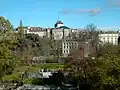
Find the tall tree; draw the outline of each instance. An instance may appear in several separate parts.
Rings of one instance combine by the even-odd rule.
[[[1,29],[0,34],[0,79],[3,75],[12,73],[12,71],[14,68],[16,64],[17,56],[16,58],[15,52],[17,41],[17,37],[15,33],[13,31],[12,24],[11,26],[10,22],[3,17],[0,17],[0,28],[1,26],[0,31]]]
[[[68,59],[68,68],[70,68],[70,72],[69,73],[75,78],[77,78],[77,81],[76,81],[78,85],[78,86],[80,90],[82,85],[83,85],[82,89],[84,89],[88,90],[87,86],[92,84],[91,83],[94,85],[97,84],[97,81],[92,81],[94,80],[89,79],[91,75],[91,78],[95,76],[96,72],[95,74],[96,69],[94,68],[95,64],[95,60],[93,60],[90,58],[85,58],[84,55],[84,48],[81,47],[81,48],[77,50],[70,55]]]
[[[96,53],[98,51],[100,44],[101,41],[99,39],[99,31],[98,33],[97,28],[94,24],[90,24],[86,26],[85,29],[86,30],[89,32],[89,38],[91,39],[91,43],[94,48],[96,49]]]
[[[0,30],[5,31],[9,30],[13,30],[13,26],[11,25],[10,21],[1,16],[0,17]]]

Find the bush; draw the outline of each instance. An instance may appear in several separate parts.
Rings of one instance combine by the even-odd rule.
[[[41,84],[41,80],[38,78],[27,78],[23,80],[23,83],[26,84],[36,85],[40,85]]]
[[[42,68],[53,69],[63,68],[64,66],[65,65],[53,64],[43,64],[45,65],[40,65],[39,68]]]
[[[30,67],[28,70],[28,72],[35,72],[39,71],[39,68],[37,67]]]
[[[26,84],[32,84],[32,80],[34,79],[32,79],[27,78],[23,80],[23,83]]]
[[[46,59],[45,62],[48,63],[58,63],[58,61],[56,60]]]
[[[2,77],[3,82],[11,81],[16,82],[21,82],[20,74],[13,74],[9,75],[6,75]]]
[[[34,85],[38,85],[42,84],[41,80],[38,78],[33,78],[32,83]]]

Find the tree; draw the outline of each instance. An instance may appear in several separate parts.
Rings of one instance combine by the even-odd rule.
[[[1,78],[1,77],[7,74],[11,74],[16,65],[17,59],[15,52],[17,41],[17,37],[15,33],[13,31],[12,26],[9,21],[4,18],[5,17],[0,17],[0,25],[1,29],[0,34],[0,80]]]
[[[105,90],[111,90],[109,89],[114,90],[119,90],[120,82],[119,84],[120,80],[120,76],[119,78],[120,74],[120,61],[118,60],[120,60],[119,56],[120,58],[119,52],[120,54],[119,49],[120,51],[120,46],[113,45],[109,44],[105,44],[103,47],[103,48],[100,49],[101,53],[100,51],[101,54],[99,55],[97,67],[99,68],[99,70],[101,78],[101,88]]]
[[[13,27],[9,21],[10,20],[5,19],[4,17],[0,16],[0,30],[4,31],[13,30]]]
[[[20,20],[20,24],[18,28],[17,27],[18,31],[18,33],[21,39],[22,38],[24,37],[24,28],[22,24],[22,20]]]
[[[33,57],[44,56],[45,56],[45,57],[50,55],[50,47],[51,49],[50,43],[50,39],[46,37],[42,37],[44,38],[39,37],[39,35],[35,34],[25,34],[24,37],[19,39],[19,43],[17,48],[18,50],[17,49],[18,55],[20,58],[23,57],[29,57],[28,61],[29,60],[32,60]],[[23,59],[22,61],[24,61]]]
[[[94,24],[90,23],[92,24],[88,24],[85,28],[86,30],[91,32],[92,31],[96,31],[96,27],[97,28]]]
[[[73,38],[71,39],[76,39],[74,40],[78,39],[77,34],[77,32],[72,32],[71,36],[69,36]]]
[[[111,43],[107,43],[105,44],[101,47],[100,48],[98,52],[98,56],[105,56],[107,53],[107,55],[111,55],[116,54],[117,55],[119,51],[120,47],[119,49],[119,46],[110,44]]]
[[[92,79],[94,77],[95,77],[96,74],[96,78],[98,80],[97,78],[100,76],[97,77],[96,73],[97,75],[97,72],[95,68],[94,68],[96,61],[91,59],[92,58],[85,58],[84,55],[84,48],[81,47],[81,48],[72,53],[69,57],[68,66],[69,69],[70,67],[70,72],[69,73],[75,78],[77,78],[77,82],[79,89],[83,88],[81,89],[88,89],[85,87],[92,87],[92,83],[94,85],[98,82],[96,81],[92,82],[93,80],[90,79],[90,75]],[[84,87],[81,87],[82,86]]]
[[[99,31],[98,33],[97,28],[94,24],[90,24],[86,26],[85,29],[86,30],[89,32],[89,39],[91,39],[91,43],[94,48],[96,49],[96,53],[97,53],[99,48],[100,48],[100,45],[101,41],[99,39]]]
[[[80,53],[80,51],[83,49],[76,51],[70,56],[69,57],[68,68],[69,66],[70,70],[69,75],[75,78],[74,81],[75,79],[78,85],[79,85],[79,89],[96,90],[119,90],[120,82],[120,51],[120,46],[108,44],[104,44],[100,49],[98,54],[98,58],[97,58],[93,60],[89,58],[84,58],[82,57],[83,52]],[[86,88],[87,87],[89,88]]]
[[[32,60],[34,56],[32,47],[30,46],[32,45],[27,45],[24,49],[22,53],[21,59],[25,65],[31,66],[32,64]]]
[[[40,36],[36,34],[26,34],[25,37],[26,40],[30,42],[25,44],[27,44],[31,45],[31,47],[33,50],[33,55],[35,56],[39,56],[43,53],[42,50],[42,43],[41,45],[42,41],[42,38],[38,37]]]
[[[24,38],[20,38],[19,41],[18,46],[17,44],[17,49],[16,53],[17,51],[17,56],[18,56],[20,61],[21,61],[24,66],[24,64],[30,66],[31,66],[31,61],[34,55],[33,51],[34,53],[33,49],[32,44],[33,46],[33,42],[25,37]]]

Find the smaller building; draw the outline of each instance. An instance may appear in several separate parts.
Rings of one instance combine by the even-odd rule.
[[[99,35],[99,38],[102,43],[102,44],[109,43],[114,44],[112,45],[117,45],[118,44],[118,40],[119,34],[116,32],[109,32],[111,31],[107,32],[101,33]]]
[[[62,53],[64,57],[66,57],[73,51],[77,49],[78,49],[79,45],[79,42],[74,40],[63,40],[62,43]]]
[[[30,34],[28,33],[37,34],[41,37],[45,37],[45,36],[49,35],[50,32],[49,29],[38,27],[26,27],[28,28],[24,28],[25,34]],[[50,36],[48,36],[48,37],[49,37]]]

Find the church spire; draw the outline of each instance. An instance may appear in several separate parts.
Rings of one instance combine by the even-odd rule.
[[[22,20],[20,20],[19,26],[22,26]]]
[[[59,12],[58,14],[58,22],[59,20]]]
[[[59,13],[58,15],[58,22],[59,20]]]

